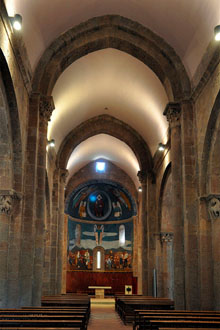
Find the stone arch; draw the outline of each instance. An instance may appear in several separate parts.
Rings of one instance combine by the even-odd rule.
[[[215,170],[213,167],[215,163],[217,165],[220,160],[218,159],[220,154],[218,150],[216,143],[218,144],[219,139],[220,121],[219,111],[220,109],[220,90],[214,104],[209,120],[207,127],[204,143],[202,158],[201,163],[202,163],[201,176],[201,196],[215,192],[210,190],[212,186],[211,182],[212,172],[214,170],[216,173],[217,167]],[[219,177],[220,175],[220,167],[219,169]]]
[[[10,159],[9,162],[10,172],[10,184],[8,181],[7,186],[1,184],[1,189],[7,188],[14,189],[19,192],[21,192],[22,186],[22,152],[21,135],[19,121],[19,117],[16,99],[14,88],[9,69],[7,63],[3,54],[0,49],[0,76],[1,84],[0,88],[2,92],[2,100],[0,101],[1,123],[1,144],[3,143],[5,147],[2,148],[4,156],[8,155]],[[2,176],[7,176],[5,172]],[[11,148],[9,156],[9,150]]]
[[[175,101],[189,96],[191,88],[189,79],[185,69],[180,59],[173,49],[160,37],[148,29],[138,23],[126,18],[116,15],[108,15],[94,18],[93,18],[69,30],[54,40],[51,44],[45,51],[38,64],[34,75],[32,87],[34,92],[39,92],[45,95],[51,95],[52,91],[57,79],[66,68],[79,58],[95,51],[107,48],[114,48],[125,52],[135,57],[144,63],[155,73],[162,83],[167,93],[169,101]]]
[[[103,133],[113,136],[124,142],[132,149],[136,156],[138,160],[141,170],[151,170],[153,166],[153,162],[151,154],[149,149],[146,143],[140,135],[132,128],[128,125],[121,121],[111,116],[107,115],[101,115],[86,121],[75,128],[69,133],[63,141],[58,152],[57,157],[57,163],[59,168],[66,168],[67,162],[69,158],[71,153],[77,145],[92,136]]]

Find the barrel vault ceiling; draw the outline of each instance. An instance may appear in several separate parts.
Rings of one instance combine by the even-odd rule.
[[[52,94],[54,99],[55,107],[48,129],[48,139],[55,139],[57,152],[65,137],[76,127],[83,122],[98,115],[107,114],[116,118],[130,126],[139,133],[148,145],[153,157],[159,142],[166,142],[167,124],[163,112],[168,100],[164,88],[155,74],[144,64],[130,55],[115,49],[107,48],[89,54],[79,59],[69,66],[58,79]],[[161,37],[172,47],[182,60],[189,78],[192,79],[204,53],[213,36],[214,26],[220,24],[220,0],[214,0],[111,0],[52,0],[39,0],[35,1],[19,0],[5,0],[6,7],[10,17],[19,12],[23,19],[23,28],[22,32],[33,71],[44,51],[54,39],[67,30],[93,17],[101,16],[109,14],[123,16],[139,23],[148,28]],[[105,134],[101,134],[88,139],[77,146],[71,155],[67,166],[71,176],[81,167],[100,156],[113,162],[123,169],[130,175],[137,187],[138,183],[135,173],[139,170],[139,165],[133,151],[121,141]]]

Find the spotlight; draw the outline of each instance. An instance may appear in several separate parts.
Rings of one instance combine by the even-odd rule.
[[[50,139],[52,140],[48,141],[48,146],[53,147],[55,147],[55,140],[54,139]]]
[[[22,24],[22,16],[18,14],[17,13],[14,17],[10,17],[10,20],[12,25],[15,30],[21,30]]]
[[[215,40],[218,41],[220,41],[220,25],[217,25],[214,29]]]
[[[138,189],[139,192],[142,192],[142,188],[141,185]]]
[[[159,143],[158,148],[159,151],[164,151],[165,149],[165,145],[161,143]]]

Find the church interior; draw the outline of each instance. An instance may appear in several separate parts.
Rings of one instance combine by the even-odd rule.
[[[172,300],[177,310],[220,311],[220,94],[220,36],[220,4],[219,0],[172,0],[84,0],[48,1],[0,0],[0,308],[21,308],[25,306],[41,306],[43,296],[64,295],[87,295],[95,293],[89,286],[105,286],[107,295],[133,294]],[[17,18],[22,27],[13,25]]]

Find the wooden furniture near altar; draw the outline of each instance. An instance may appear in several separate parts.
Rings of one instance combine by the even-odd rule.
[[[99,298],[103,299],[104,297],[104,290],[107,289],[112,289],[112,287],[110,286],[89,286],[88,289],[95,289],[95,298]]]

